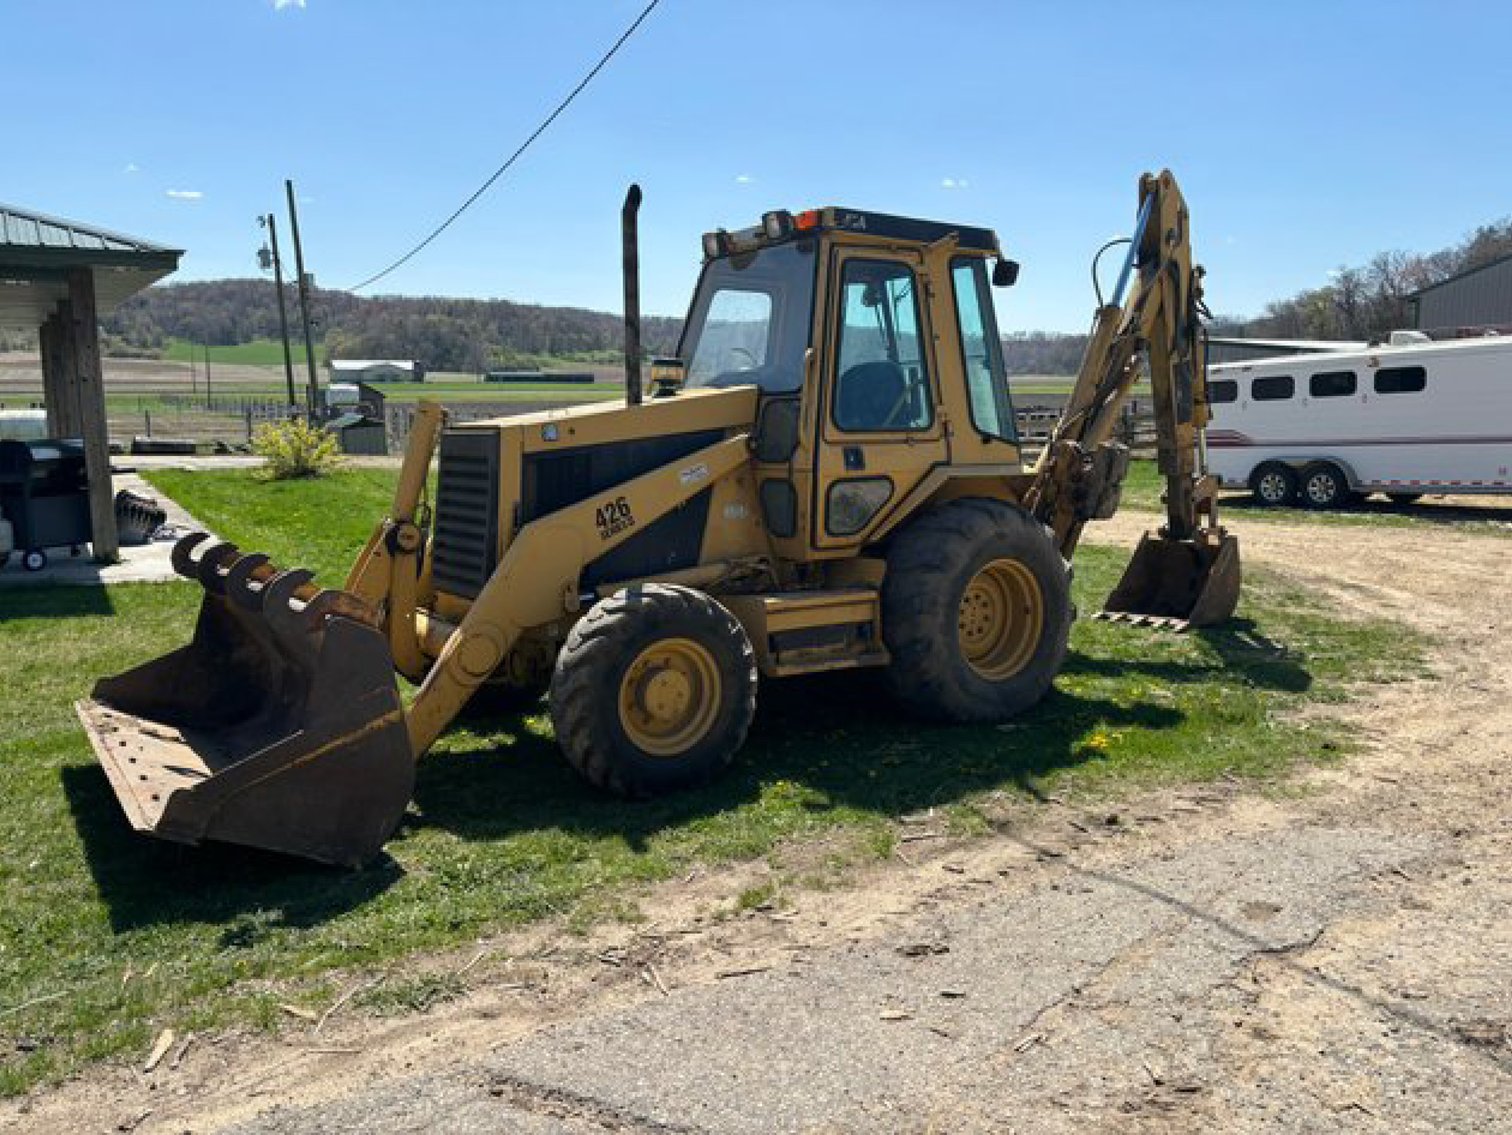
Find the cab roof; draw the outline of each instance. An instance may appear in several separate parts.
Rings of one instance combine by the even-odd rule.
[[[715,258],[708,253],[712,242],[719,247],[719,256],[779,244],[827,231],[878,237],[929,244],[954,234],[961,249],[996,255],[1000,250],[995,233],[988,228],[922,219],[839,206],[826,206],[793,214],[781,209],[767,213],[757,225],[731,232],[720,230],[705,236],[706,258]]]

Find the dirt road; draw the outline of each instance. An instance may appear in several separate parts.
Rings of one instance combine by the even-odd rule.
[[[117,1068],[0,1113],[0,1130],[106,1130],[137,1121],[138,1132],[459,1132],[1512,1131],[1512,665],[1503,643],[1507,540],[1405,528],[1327,528],[1275,523],[1245,526],[1245,558],[1332,594],[1342,612],[1388,614],[1432,634],[1435,680],[1379,687],[1339,710],[1361,728],[1367,750],[1341,765],[1300,774],[1287,792],[1263,796],[1227,782],[1120,802],[1116,814],[1049,803],[990,837],[957,845],[921,840],[839,893],[808,893],[732,920],[708,917],[715,898],[732,894],[732,879],[682,881],[642,904],[656,921],[571,940],[547,928],[497,941],[448,963],[491,975],[466,999],[391,1023],[336,1015],[314,1036],[201,1042],[176,1070],[145,1077]],[[1131,515],[1100,529],[1097,538],[1128,546],[1143,520]]]

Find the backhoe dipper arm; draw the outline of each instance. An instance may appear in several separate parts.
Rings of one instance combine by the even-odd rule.
[[[1127,451],[1107,445],[1134,382],[1146,368],[1151,379],[1160,469],[1166,480],[1167,524],[1161,534],[1177,540],[1192,539],[1199,527],[1199,509],[1207,509],[1212,524],[1212,482],[1198,479],[1198,442],[1208,418],[1204,343],[1201,332],[1201,268],[1192,264],[1187,207],[1171,172],[1141,177],[1139,221],[1111,303],[1099,307],[1074,389],[1037,465],[1025,505],[1052,529],[1063,556],[1071,558],[1086,520],[1112,515],[1127,465]]]

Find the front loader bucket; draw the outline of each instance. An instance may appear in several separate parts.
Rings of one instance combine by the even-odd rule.
[[[1224,622],[1234,614],[1240,594],[1241,570],[1237,538],[1220,530],[1203,531],[1195,540],[1176,540],[1157,533],[1144,534],[1126,570],[1097,617],[1181,631]]]
[[[182,539],[172,552],[176,571],[203,584],[205,594],[191,644],[117,676],[101,680],[76,709],[130,823],[138,830],[187,844],[216,840],[290,853],[333,864],[356,866],[375,856],[398,823],[413,792],[414,764],[386,639],[371,608],[350,594],[313,587],[307,570],[278,571],[262,555],[241,555],[232,544],[211,544],[206,533],[195,533]]]

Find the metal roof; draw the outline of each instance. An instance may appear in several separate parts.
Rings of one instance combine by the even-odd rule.
[[[1416,298],[1435,291],[1446,286],[1457,283],[1469,277],[1496,267],[1512,260],[1512,254],[1507,254],[1458,273],[1409,293],[1407,298]]]
[[[94,273],[97,309],[102,314],[177,268],[182,251],[111,231],[0,203],[0,326],[31,329],[43,322],[67,294],[66,274],[69,269],[88,268]]]

